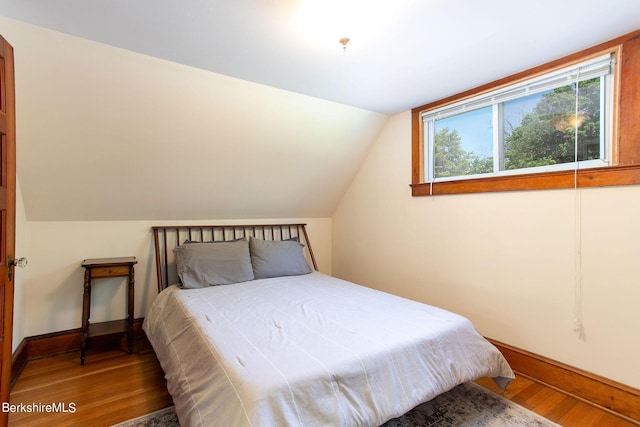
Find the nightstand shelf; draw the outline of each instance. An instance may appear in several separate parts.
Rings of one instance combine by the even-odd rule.
[[[81,350],[81,364],[84,366],[86,350],[89,338],[126,332],[129,353],[133,352],[134,291],[135,276],[133,267],[137,262],[135,257],[116,258],[85,259],[81,265],[85,270],[84,281]],[[91,324],[90,319],[92,282],[94,279],[109,278],[114,277],[128,277],[127,308],[127,317],[123,319]]]
[[[87,335],[88,338],[110,335],[118,333],[126,332],[128,327],[128,319],[121,319],[117,320],[95,323],[90,325]]]

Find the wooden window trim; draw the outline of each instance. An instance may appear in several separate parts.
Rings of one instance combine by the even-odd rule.
[[[640,184],[640,88],[640,30],[531,69],[461,93],[412,109],[412,196],[511,191],[611,186]],[[424,175],[424,155],[422,135],[422,113],[449,104],[549,72],[606,52],[616,52],[616,87],[614,103],[612,166],[587,169],[481,178],[429,183],[421,182]]]

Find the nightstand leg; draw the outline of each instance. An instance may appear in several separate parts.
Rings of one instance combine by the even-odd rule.
[[[85,359],[86,348],[88,339],[88,333],[90,313],[91,284],[90,271],[87,269],[84,276],[83,306],[82,323],[81,353],[81,365],[84,365]]]
[[[129,268],[129,278],[128,289],[129,293],[128,298],[128,328],[127,332],[128,338],[129,353],[133,353],[133,348],[134,330],[133,326],[134,322],[134,294],[135,296],[134,284],[135,280],[134,267],[132,264]]]

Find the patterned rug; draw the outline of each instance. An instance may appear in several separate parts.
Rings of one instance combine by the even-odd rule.
[[[558,425],[484,388],[473,383],[465,383],[441,395],[430,401],[418,406],[404,415],[386,422],[382,427],[491,427],[495,426],[522,427],[550,427]],[[175,427],[179,425],[173,406],[141,417],[118,424],[113,427]]]

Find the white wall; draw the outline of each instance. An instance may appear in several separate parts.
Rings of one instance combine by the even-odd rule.
[[[135,267],[135,318],[143,317],[157,292],[151,227],[155,225],[188,224],[234,224],[240,221],[166,221],[162,222],[140,221],[83,221],[43,222],[28,222],[29,231],[27,243],[29,251],[28,279],[23,286],[25,308],[18,315],[23,334],[13,339],[18,341],[26,337],[81,327],[83,283],[84,271],[81,267],[82,259],[106,257],[137,256],[138,263]],[[126,312],[125,278],[95,280],[92,292],[92,322],[123,318]],[[331,274],[331,218],[299,218],[295,219],[248,220],[243,222],[252,224],[282,222],[306,223],[314,254],[321,272]]]
[[[333,217],[333,275],[461,313],[470,318],[483,335],[640,389],[640,311],[637,306],[640,299],[640,186],[631,186],[573,190],[558,190],[421,197],[411,197],[411,133],[410,112],[405,112],[390,118],[364,164],[340,203]],[[576,248],[582,251],[582,308],[586,340],[582,340],[573,332],[576,282]],[[576,217],[581,225],[580,233],[576,233]]]

